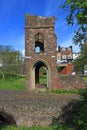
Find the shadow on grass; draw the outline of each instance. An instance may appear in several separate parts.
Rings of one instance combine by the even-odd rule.
[[[81,99],[76,101],[72,101],[67,104],[69,105],[67,105],[62,108],[62,115],[61,113],[60,117],[56,118],[53,118],[53,125],[55,125],[62,124],[66,126],[70,126],[75,130],[87,130],[87,89],[84,89],[84,90],[80,92]]]
[[[0,130],[1,130],[1,128],[3,128],[7,126],[8,125],[16,125],[16,123],[12,115],[10,114],[8,114],[3,111],[0,112]]]

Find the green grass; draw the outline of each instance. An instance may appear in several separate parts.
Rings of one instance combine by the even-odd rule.
[[[40,126],[34,127],[36,126],[28,127],[23,127],[9,126],[3,126],[2,125],[1,130],[76,130],[74,129],[71,127],[70,127],[63,125],[59,125],[57,126],[50,126],[46,127]]]
[[[84,77],[83,78],[83,79],[87,85],[87,76],[86,76]]]
[[[18,77],[20,78],[16,79],[18,78],[14,75],[6,75],[5,79],[3,81],[1,77],[0,78],[0,90],[17,90],[21,91],[22,90],[26,90],[25,81],[25,76],[22,75]],[[74,94],[72,93],[77,94],[78,94],[78,90],[76,89],[68,91],[66,90],[52,90],[51,92],[59,94],[63,93],[68,94]],[[40,78],[40,83],[45,85],[46,83],[46,77],[45,76]],[[83,77],[83,79],[87,85],[87,77]],[[48,90],[45,92],[50,92]]]
[[[75,89],[71,90],[50,90],[52,91],[47,90],[48,93],[52,92],[50,93],[63,94],[76,94],[80,93],[78,92],[82,90],[79,89]]]
[[[19,91],[23,90],[27,89],[25,87],[25,77],[24,76],[20,76],[17,80],[17,78],[18,77],[14,76],[9,75],[11,76],[6,76],[6,78],[4,79],[0,79],[0,90],[21,90]]]
[[[45,85],[47,84],[47,80],[46,75],[42,75],[42,77],[41,75],[39,80],[40,84]]]

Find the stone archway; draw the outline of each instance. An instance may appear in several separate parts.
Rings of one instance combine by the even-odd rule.
[[[30,72],[30,74],[31,78],[30,76],[31,81],[30,82],[31,86],[30,89],[34,89],[38,87],[42,87],[43,90],[44,86],[46,88],[51,89],[51,73],[50,68],[48,64],[49,63],[44,62],[46,61],[40,60],[38,60],[34,62],[32,66]],[[40,71],[39,71],[41,67],[45,67],[46,71],[46,83],[42,84],[40,82]]]
[[[47,75],[47,87],[50,89],[58,89],[60,86],[59,80],[59,76],[56,67],[56,61],[57,57],[56,48],[56,35],[54,31],[54,18],[52,17],[47,18],[36,16],[31,16],[27,14],[26,16],[25,31],[25,66],[26,82],[26,86],[27,90],[34,89],[35,89],[36,85],[36,81],[40,80],[38,78],[39,75],[38,74],[39,69],[43,66],[46,67]],[[36,80],[35,73],[38,73],[36,74],[37,78]]]

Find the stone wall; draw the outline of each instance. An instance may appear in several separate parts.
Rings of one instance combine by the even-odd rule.
[[[35,79],[33,78],[35,75],[35,71],[34,72],[32,71],[36,69],[32,69],[35,68],[37,63],[39,64],[40,62],[44,64],[47,68],[49,72],[48,73],[48,83],[47,83],[49,88],[51,89],[55,89],[59,87],[58,73],[56,67],[57,52],[56,51],[56,36],[54,30],[54,19],[53,17],[47,18],[42,17],[38,16],[31,16],[27,14],[26,16],[25,31],[25,61],[26,77],[26,86],[27,90],[30,90],[32,87],[34,90],[35,86]],[[35,52],[35,36],[39,33],[43,34],[44,38],[44,52],[38,53]]]
[[[26,21],[26,27],[29,28],[33,28],[31,29],[38,28],[49,28],[50,27],[51,28],[52,27],[53,29],[54,25],[54,17],[48,17],[50,18],[38,16],[32,16],[28,14],[26,14],[25,23]]]
[[[70,76],[61,76],[60,79],[61,85],[61,89],[68,90],[78,89],[82,89],[86,87],[86,85],[83,79],[80,77],[76,75],[72,75]]]
[[[69,102],[73,100],[74,101],[80,98],[76,95],[65,95],[63,94],[59,95],[55,94],[37,93],[22,92],[14,91],[7,91],[3,90],[5,91],[0,91],[0,122],[3,121],[2,123],[7,123],[12,124],[12,123],[18,126],[35,126],[40,125],[44,126],[53,125],[55,124],[55,121],[59,121],[58,119],[59,117],[62,113],[62,108],[64,108]],[[3,115],[4,120],[1,120],[1,118]]]

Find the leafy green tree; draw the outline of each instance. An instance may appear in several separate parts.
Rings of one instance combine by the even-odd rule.
[[[10,74],[17,75],[17,79],[18,78],[18,74],[19,74],[23,73],[24,67],[24,63],[21,52],[19,51],[14,50],[11,46],[6,46],[0,45],[0,55],[1,59],[0,57],[1,61],[0,59],[1,64],[0,71],[3,76],[3,78],[5,78],[5,74],[9,74],[8,75]]]
[[[83,45],[80,56],[75,60],[74,65],[75,70],[78,74],[78,72],[84,73],[84,66],[87,66],[87,42],[84,44]]]
[[[61,7],[65,10],[63,11],[67,11],[68,13],[67,17],[66,18],[68,25],[78,24],[77,25],[77,29],[75,30],[75,34],[73,40],[75,44],[83,45],[81,44],[87,41],[87,0],[66,0],[66,1]]]

